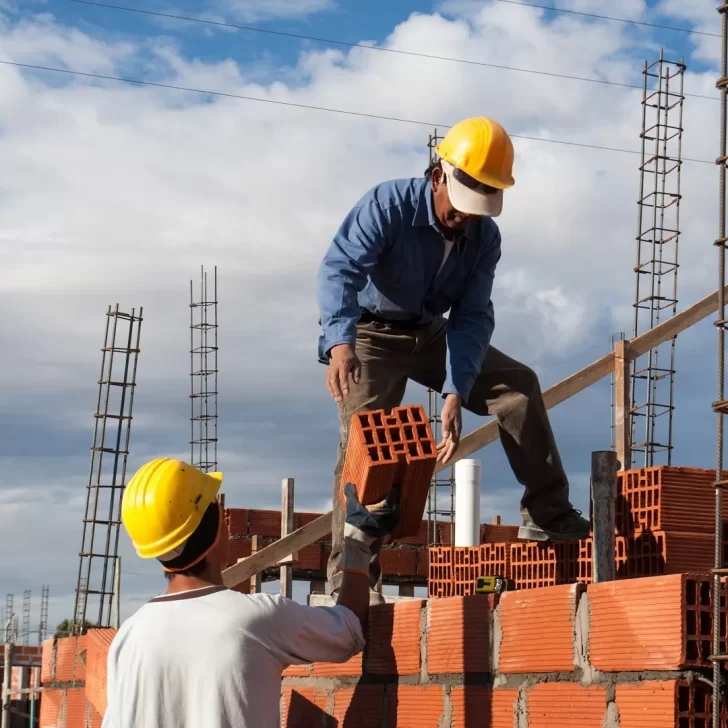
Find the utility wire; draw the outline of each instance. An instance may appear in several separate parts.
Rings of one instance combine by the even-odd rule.
[[[271,35],[343,46],[400,55],[510,71],[617,87],[644,90],[642,85],[623,83],[590,77],[584,77],[472,60],[390,48],[315,36],[311,36],[244,25],[189,16],[154,11],[133,7],[86,0],[68,0],[74,3],[162,18],[203,24]],[[720,100],[718,96],[685,93],[684,96],[716,101]]]
[[[58,68],[10,61],[0,60],[1,65],[58,73],[75,76],[133,84],[227,98],[243,100],[358,117],[447,129],[453,125],[348,110],[244,95],[225,92],[207,90],[149,81]],[[636,155],[640,155],[641,151],[553,139],[517,134],[509,134],[510,137],[533,141]],[[714,165],[714,161],[699,159],[683,158],[683,161]]]
[[[542,9],[554,12],[558,12],[604,20],[653,28],[712,37],[721,37],[720,34],[705,32],[683,27],[679,27],[662,24],[658,24],[635,20],[602,15],[578,11],[564,8],[554,7],[517,0],[495,0],[493,1],[514,5],[518,5],[526,7]]]

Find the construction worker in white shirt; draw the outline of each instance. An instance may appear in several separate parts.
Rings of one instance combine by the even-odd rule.
[[[282,670],[289,666],[320,661],[343,663],[363,649],[369,605],[369,561],[399,520],[399,487],[394,488],[384,503],[366,508],[358,502],[353,485],[346,485],[346,533],[342,567],[343,579],[335,607],[307,607],[274,594],[241,594],[223,587],[222,573],[228,562],[227,535],[222,508],[217,498],[222,479],[221,473],[205,473],[179,460],[159,458],[143,466],[126,487],[122,502],[122,522],[140,558],[158,558],[168,579],[166,593],[151,600],[122,624],[110,647],[108,658],[107,706],[102,728],[278,728]]]

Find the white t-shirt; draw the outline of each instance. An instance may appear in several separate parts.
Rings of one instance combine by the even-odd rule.
[[[351,611],[343,606],[325,607],[308,607],[275,595],[263,594],[245,595],[219,587],[208,587],[152,599],[123,624],[110,647],[108,658],[107,709],[102,728],[280,728],[279,710],[282,672],[287,666],[318,661],[343,662],[364,648],[364,639],[359,621]]]

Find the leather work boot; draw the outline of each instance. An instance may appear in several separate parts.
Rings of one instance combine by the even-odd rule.
[[[551,540],[557,541],[562,540],[567,541],[584,539],[590,537],[591,523],[581,515],[581,511],[572,508],[571,510],[540,526],[531,520],[524,519],[524,524],[519,529],[518,538],[524,540],[546,541]]]

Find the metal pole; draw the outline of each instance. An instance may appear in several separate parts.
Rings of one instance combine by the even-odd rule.
[[[117,556],[116,563],[116,570],[114,576],[115,609],[115,627],[118,631],[120,627],[120,601],[121,579],[121,556]]]
[[[281,537],[284,537],[293,532],[294,528],[294,478],[287,478],[282,481],[282,500],[281,523]],[[290,565],[280,565],[280,592],[281,596],[291,599],[292,595],[293,569],[292,563],[293,559],[291,558]]]
[[[616,578],[615,540],[617,480],[618,461],[616,452],[610,451],[596,451],[592,453],[591,472],[591,483],[593,506],[593,566],[594,582],[612,581]]]
[[[0,728],[10,728],[10,721],[11,717],[10,710],[10,695],[13,655],[13,646],[10,636],[10,630],[6,629],[4,649],[4,668],[2,690],[2,715],[0,721]]]

